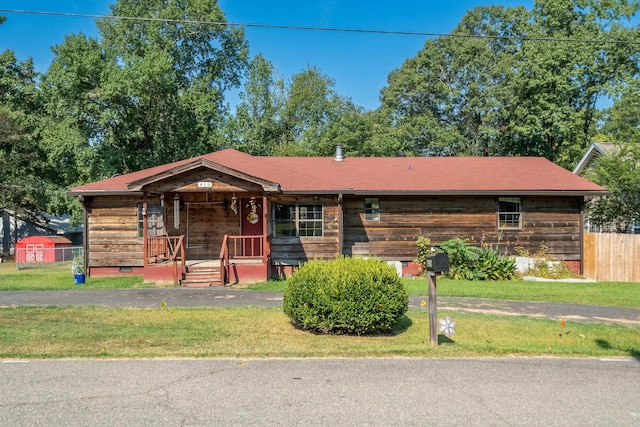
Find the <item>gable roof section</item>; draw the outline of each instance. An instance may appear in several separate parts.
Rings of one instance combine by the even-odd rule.
[[[576,166],[573,171],[574,174],[580,174],[584,170],[588,168],[593,160],[597,157],[601,155],[605,155],[606,156],[612,153],[618,152],[621,148],[619,146],[613,143],[601,142],[603,143],[593,143],[591,146],[583,156]]]
[[[267,157],[253,156],[231,149],[225,150],[72,188],[69,195],[119,194],[140,191],[146,183],[164,179],[180,171],[205,165],[253,182],[260,182],[268,192],[264,185],[278,183],[280,192],[290,194],[339,194],[382,195],[386,194],[423,195],[524,195],[528,194],[545,195],[589,195],[606,194],[606,189],[578,176],[543,158],[527,157],[399,157],[391,158],[355,157],[338,162],[332,157]]]
[[[154,174],[146,176],[140,179],[127,183],[128,190],[135,191],[143,191],[145,185],[151,184],[177,175],[186,173],[202,167],[212,170],[252,183],[260,185],[266,192],[278,192],[280,189],[278,183],[272,182],[232,169],[220,164],[211,161],[201,156],[190,162],[177,165],[174,167],[160,171]]]

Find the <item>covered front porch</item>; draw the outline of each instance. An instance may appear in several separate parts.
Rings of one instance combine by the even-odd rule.
[[[280,191],[278,184],[258,179],[205,160],[201,160],[131,183],[130,188],[143,192],[143,200],[139,218],[144,242],[144,280],[161,280],[183,285],[224,285],[228,283],[267,280],[269,276],[270,256],[269,223],[270,200],[267,194]]]

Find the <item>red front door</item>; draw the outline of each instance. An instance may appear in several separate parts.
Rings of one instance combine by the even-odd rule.
[[[243,255],[246,256],[258,257],[262,256],[262,239],[264,227],[262,198],[252,198],[250,199],[241,199],[242,234],[245,237],[243,241]],[[252,239],[245,236],[254,236]]]

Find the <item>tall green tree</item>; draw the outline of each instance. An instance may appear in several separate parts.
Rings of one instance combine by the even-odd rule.
[[[42,81],[46,86],[49,111],[54,117],[58,111],[57,122],[70,115],[69,125],[77,138],[83,138],[93,154],[90,173],[94,179],[118,173],[129,172],[211,151],[223,145],[222,128],[228,113],[224,98],[226,91],[239,85],[247,56],[247,47],[242,30],[224,25],[225,16],[214,0],[118,0],[111,8],[111,16],[98,21],[99,39],[91,39],[82,35],[68,36],[62,44],[54,48],[56,57]],[[77,146],[75,152],[84,158],[84,151]]]
[[[23,217],[45,210],[47,206],[45,160],[38,138],[37,129],[40,117],[40,109],[37,102],[36,81],[37,74],[34,69],[32,60],[19,61],[13,51],[7,50],[0,54],[0,208],[8,208]]]
[[[566,166],[573,164],[587,145],[594,132],[598,100],[610,93],[638,70],[639,51],[634,43],[612,43],[611,40],[638,42],[638,33],[627,21],[638,12],[638,1],[616,0],[605,2],[593,0],[537,0],[533,10],[497,6],[476,8],[468,13],[450,36],[427,41],[424,48],[389,75],[389,85],[382,91],[382,110],[396,128],[409,137],[414,154],[460,155],[534,155],[543,156]]]
[[[355,149],[357,144],[363,145],[363,140],[348,142],[346,140],[366,137],[366,133],[355,135],[352,131],[363,130],[364,121],[360,121],[362,110],[345,97],[340,96],[334,87],[336,82],[316,67],[310,67],[294,75],[286,83],[275,76],[271,63],[259,54],[251,61],[244,86],[240,95],[241,101],[236,109],[235,116],[227,121],[227,134],[234,147],[249,153],[259,155],[309,156],[333,155],[335,143],[342,142],[349,145]]]
[[[240,94],[241,101],[236,108],[235,115],[226,120],[227,136],[231,141],[233,147],[253,155],[269,155],[283,142],[284,130],[281,120],[285,99],[285,93],[284,82],[275,76],[271,62],[261,55],[257,55],[250,62],[248,67],[246,81]]]
[[[274,154],[285,155],[311,156],[316,155],[330,155],[333,149],[325,147],[322,143],[323,135],[334,121],[338,120],[345,113],[358,111],[357,107],[349,100],[343,97],[334,89],[335,81],[316,67],[308,67],[307,69],[293,76],[286,87],[286,98],[281,116],[281,122],[283,130],[282,144],[274,149]]]

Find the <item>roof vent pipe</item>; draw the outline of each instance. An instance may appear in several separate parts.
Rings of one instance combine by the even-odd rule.
[[[345,161],[342,153],[342,145],[340,144],[336,144],[335,149],[336,147],[335,157],[334,161],[339,162]]]

